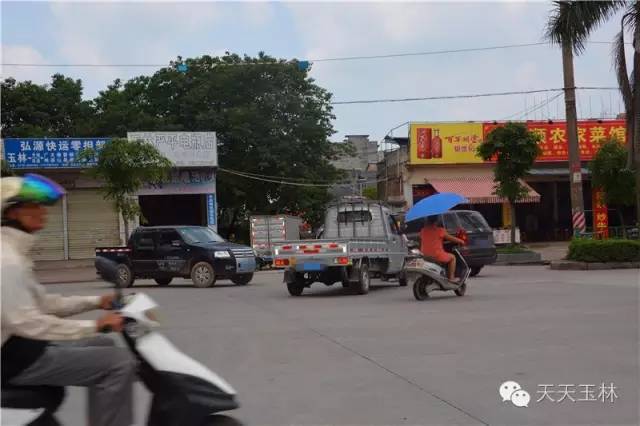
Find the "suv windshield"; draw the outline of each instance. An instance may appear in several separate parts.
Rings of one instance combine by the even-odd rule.
[[[478,231],[487,232],[491,232],[491,228],[488,224],[484,218],[479,212],[471,211],[461,211],[457,213],[460,222],[464,229],[469,232]]]
[[[209,228],[203,227],[190,227],[188,228],[178,228],[178,231],[182,237],[185,241],[192,244],[195,243],[224,242],[225,241],[222,237],[215,232]]]

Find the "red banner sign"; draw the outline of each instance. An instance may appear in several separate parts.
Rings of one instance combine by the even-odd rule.
[[[625,142],[626,133],[624,120],[587,120],[578,122],[578,136],[581,160],[586,161],[593,159],[601,144],[608,138],[617,138],[621,143]],[[568,161],[568,150],[566,128],[566,122],[529,121],[525,124],[529,130],[541,136],[540,146],[542,153],[535,161],[539,162]],[[484,123],[483,132],[484,138],[492,130],[502,124]]]
[[[604,238],[608,238],[608,209],[604,199],[604,195],[603,191],[595,187],[592,192],[593,214],[593,223],[594,233],[600,237]]]

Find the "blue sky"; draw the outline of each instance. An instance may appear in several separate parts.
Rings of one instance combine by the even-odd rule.
[[[361,2],[293,2],[230,2],[103,2],[2,2],[2,62],[56,64],[85,63],[167,63],[178,55],[185,57],[221,54],[225,51],[253,55],[260,51],[279,57],[308,59],[427,51],[540,42],[551,4],[547,2],[516,3],[456,2],[441,3]],[[311,74],[318,84],[333,92],[335,100],[417,97],[554,88],[563,86],[559,48],[545,45],[503,50],[373,60],[314,63]],[[336,105],[335,140],[340,140],[347,134],[367,134],[379,141],[393,127],[407,121],[455,121],[503,119],[547,100],[546,94],[463,100],[447,100],[365,105]],[[46,84],[55,71],[84,81],[85,97],[91,98],[116,78],[125,79],[154,72],[154,68],[33,68],[4,66],[2,76]],[[611,66],[610,45],[591,44],[584,55],[576,59],[576,85],[581,86],[616,86]],[[605,117],[619,112],[621,104],[616,92],[582,92],[577,96],[580,117]],[[530,119],[560,118],[565,114],[561,97],[537,112],[521,116]],[[619,20],[617,16],[592,35],[594,41],[610,41],[618,30]],[[398,136],[406,136],[406,127],[393,133]]]

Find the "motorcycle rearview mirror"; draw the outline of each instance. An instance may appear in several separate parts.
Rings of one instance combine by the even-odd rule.
[[[413,240],[409,240],[407,243],[407,248],[411,249],[415,249],[418,248],[418,244],[417,242]]]

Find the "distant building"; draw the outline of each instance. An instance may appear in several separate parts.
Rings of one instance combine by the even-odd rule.
[[[355,150],[355,155],[345,155],[331,163],[338,169],[345,171],[345,182],[350,182],[350,185],[340,185],[333,187],[330,191],[335,198],[347,195],[361,194],[365,188],[376,188],[377,168],[377,164],[382,158],[382,153],[378,149],[378,142],[369,140],[369,135],[347,135],[342,143],[351,144]]]

